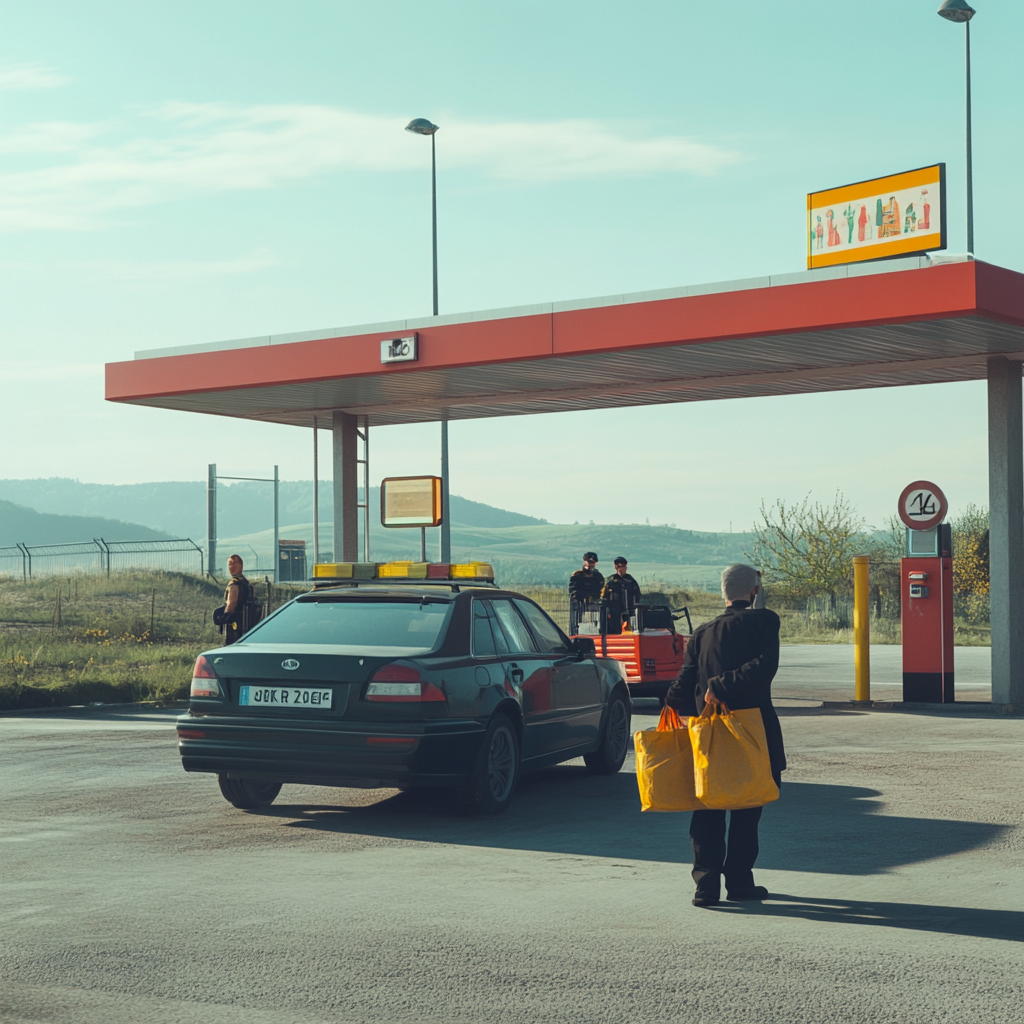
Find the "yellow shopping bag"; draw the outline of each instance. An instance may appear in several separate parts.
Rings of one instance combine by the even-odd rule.
[[[744,709],[720,714],[708,703],[700,716],[689,719],[689,737],[692,743],[696,795],[706,807],[713,809],[738,810],[765,805],[779,798],[779,790],[772,777],[763,720],[759,709]]]
[[[637,731],[634,735],[638,787],[643,811],[690,811],[707,807],[695,796],[693,750],[687,728],[688,719],[681,719],[672,708],[664,707],[656,730]]]

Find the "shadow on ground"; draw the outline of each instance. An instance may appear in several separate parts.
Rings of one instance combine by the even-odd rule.
[[[278,803],[259,813],[280,819],[282,826],[418,841],[685,864],[689,863],[689,813],[640,813],[635,776],[625,772],[609,777],[591,777],[582,766],[568,764],[528,775],[521,780],[515,802],[503,816],[462,819],[451,811],[446,793],[428,791],[397,794],[366,806],[364,793],[336,790],[337,795],[351,794],[351,804],[287,803],[290,787],[285,788]],[[758,867],[830,874],[873,875],[902,865],[957,854],[989,844],[1003,834],[1009,826],[967,821],[889,816],[879,813],[878,791],[861,787],[783,782],[781,800],[767,807],[761,822],[761,851]]]
[[[773,893],[767,903],[723,904],[710,908],[709,912],[798,919],[831,923],[883,926],[947,934],[1024,942],[1024,913],[1016,911],[983,909],[805,897]]]

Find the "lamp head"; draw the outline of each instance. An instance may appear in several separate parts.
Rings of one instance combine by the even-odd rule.
[[[962,23],[969,22],[976,12],[965,0],[943,0],[937,13],[945,19],[955,23]]]
[[[428,136],[433,135],[440,127],[432,123],[428,119],[422,118],[416,118],[409,122],[405,129],[407,131],[418,134]]]

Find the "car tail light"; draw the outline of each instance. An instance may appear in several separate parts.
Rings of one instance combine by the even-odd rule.
[[[366,691],[366,699],[372,701],[395,702],[429,702],[442,701],[446,699],[442,691],[433,684],[422,680],[419,670],[415,666],[398,663],[392,663],[379,668],[371,678]]]
[[[201,655],[196,659],[190,693],[191,697],[222,697],[222,691],[215,672],[205,657]]]
[[[183,728],[179,727],[177,731],[179,739],[205,739],[205,732],[201,730]]]

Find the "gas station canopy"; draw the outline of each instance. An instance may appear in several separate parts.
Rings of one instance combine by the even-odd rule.
[[[372,426],[681,402],[985,379],[990,357],[1024,360],[1024,274],[969,259],[910,258],[683,288],[139,352],[134,360],[106,364],[106,398],[111,401],[312,427],[314,416],[348,412]],[[416,334],[417,360],[382,364],[381,341]]]

